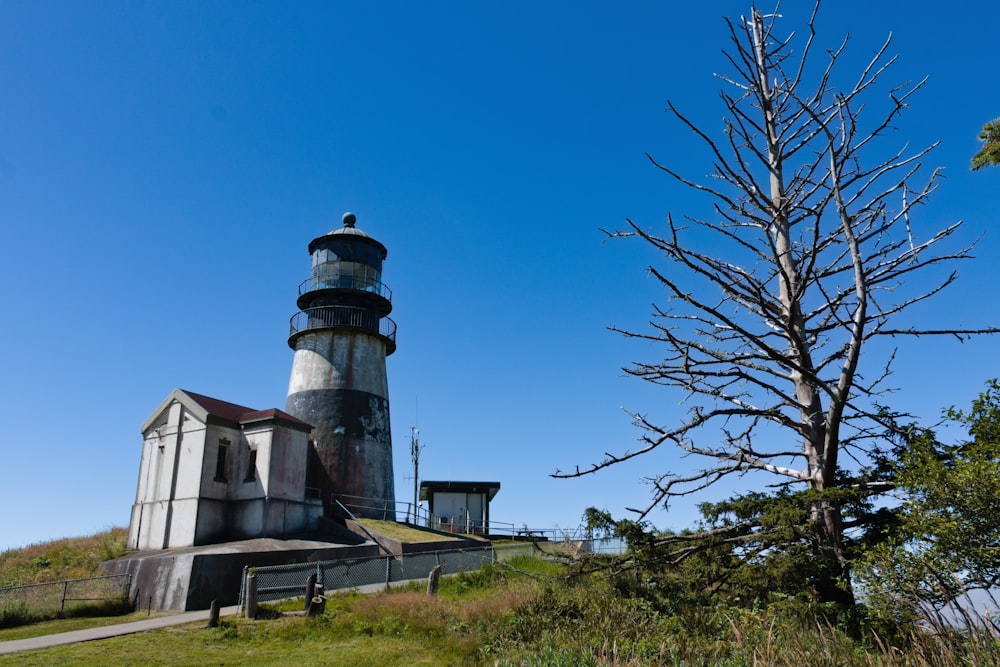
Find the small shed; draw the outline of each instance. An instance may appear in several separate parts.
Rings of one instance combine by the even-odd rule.
[[[498,492],[501,486],[499,482],[441,481],[422,481],[420,485],[419,500],[428,502],[429,515],[429,525],[432,529],[465,534],[489,534],[489,504]]]

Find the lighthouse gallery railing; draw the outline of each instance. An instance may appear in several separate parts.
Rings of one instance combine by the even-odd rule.
[[[343,273],[323,273],[308,278],[299,285],[298,292],[300,296],[310,292],[326,289],[347,289],[372,293],[391,301],[392,297],[391,290],[382,282],[370,276]]]
[[[305,309],[294,315],[290,321],[290,337],[307,330],[339,327],[355,329],[378,334],[395,344],[396,336],[396,323],[390,318],[382,317],[368,309],[352,306],[322,306]]]

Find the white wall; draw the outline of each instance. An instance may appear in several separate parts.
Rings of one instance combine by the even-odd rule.
[[[144,435],[136,497],[129,529],[128,546],[134,549],[158,549],[190,546],[229,539],[279,535],[311,529],[323,511],[320,502],[305,499],[305,476],[309,450],[308,433],[269,421],[250,425],[246,429],[205,421],[175,399],[149,425]],[[224,482],[216,479],[220,440],[228,441]],[[253,479],[247,480],[251,448],[257,451]]]
[[[135,505],[133,509],[129,535],[129,547],[141,549],[155,549],[189,545],[194,537],[197,513],[198,483],[205,446],[206,425],[178,402],[173,402],[144,434],[142,457]]]

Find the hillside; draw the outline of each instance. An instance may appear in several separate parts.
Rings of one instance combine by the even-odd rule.
[[[28,584],[100,576],[98,567],[101,562],[124,555],[127,533],[126,528],[114,528],[85,537],[64,538],[0,552],[0,588]]]

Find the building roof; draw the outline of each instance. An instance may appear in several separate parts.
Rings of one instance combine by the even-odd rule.
[[[240,422],[243,415],[255,411],[254,409],[200,394],[186,390],[176,390],[182,392],[188,396],[201,406],[211,415],[230,421]]]
[[[234,426],[246,426],[257,422],[270,421],[280,421],[293,428],[306,431],[312,431],[312,425],[285,412],[277,409],[258,410],[182,389],[174,389],[141,427],[144,434],[157,419],[159,415],[175,401],[181,402],[198,414],[199,418],[205,421],[211,419],[229,423]]]
[[[487,501],[492,500],[499,490],[501,486],[500,482],[468,481],[421,481],[420,488],[419,500],[428,500],[431,493],[438,492],[473,493],[483,493],[487,495]]]

